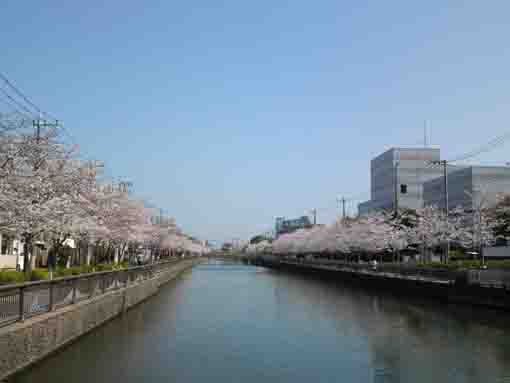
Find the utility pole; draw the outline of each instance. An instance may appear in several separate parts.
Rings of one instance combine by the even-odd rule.
[[[36,131],[36,142],[39,143],[40,139],[40,121],[38,118],[37,120],[33,120],[33,124],[34,128]]]
[[[37,119],[38,120],[33,120],[33,126],[35,130],[36,138],[36,142],[38,143],[40,142],[41,134],[41,128],[55,128],[59,127],[59,121],[57,120],[56,119],[54,123],[50,123],[45,120]]]
[[[394,206],[395,214],[398,215],[399,201],[398,177],[398,173],[400,158],[400,154],[397,149],[395,154],[394,165]]]
[[[448,180],[447,161],[443,159],[444,175],[444,179],[445,201],[445,219],[448,224],[449,207],[448,200],[449,200],[448,195]],[[449,250],[450,246],[449,239],[446,240],[445,259],[445,263],[447,263],[449,258]]]
[[[342,203],[342,218],[345,219],[346,217],[346,199],[345,197],[339,198],[337,196],[337,203]]]
[[[428,147],[427,132],[427,120],[424,120],[424,147],[426,148]]]
[[[30,246],[26,237],[25,239],[23,249],[23,267],[25,274],[29,275],[32,269],[31,264],[32,260],[34,259],[32,254],[33,248],[32,242],[33,238],[33,233],[30,239]],[[39,145],[41,136],[41,128],[45,128],[49,127],[56,128],[59,124],[57,119],[54,123],[49,123],[44,120],[38,119],[33,121],[33,126],[35,130],[36,143]],[[34,171],[37,171],[40,165],[38,160],[34,166]]]
[[[315,207],[312,211],[314,219],[313,221],[313,225],[315,226],[317,222],[317,210]]]
[[[444,197],[445,218],[446,224],[448,221],[449,212],[449,208],[448,177],[448,169],[447,171],[448,161],[446,160],[440,160],[438,161],[432,161],[433,164],[439,165],[443,165],[443,183],[444,193],[443,197]],[[445,246],[445,262],[448,262],[449,254],[449,241],[447,238]]]
[[[443,194],[444,200],[445,213],[447,217],[448,215],[449,210],[448,193],[448,170],[447,172],[448,161],[446,160],[440,160],[436,161],[431,161],[430,163],[435,165],[439,165],[443,166],[443,178],[444,196]]]
[[[449,204],[448,199],[449,201],[448,194],[448,177],[447,166],[447,162],[448,161],[444,160],[441,162],[443,163],[444,183],[444,191],[445,189],[444,197],[445,211],[446,217],[448,217],[449,209]]]

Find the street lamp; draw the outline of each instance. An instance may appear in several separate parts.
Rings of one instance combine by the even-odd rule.
[[[483,248],[482,237],[482,227],[481,229],[482,221],[481,214],[482,206],[483,202],[481,198],[479,190],[474,190],[473,193],[469,192],[468,190],[464,190],[464,193],[470,197],[473,207],[473,248],[474,246],[475,231],[478,242],[478,252],[474,251],[469,253],[475,255],[481,255],[482,268],[485,269],[488,267],[485,264]],[[478,194],[477,198],[475,204],[475,198],[476,194]],[[475,223],[479,226],[475,229]],[[474,214],[476,214],[476,222]]]
[[[17,248],[13,248],[13,252],[15,253],[16,259],[16,270],[19,271],[21,270],[20,260],[19,253]]]

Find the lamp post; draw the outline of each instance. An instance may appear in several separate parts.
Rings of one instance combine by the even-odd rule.
[[[15,253],[16,257],[16,270],[19,271],[21,270],[20,260],[19,253],[17,248],[14,248],[13,251]]]
[[[447,172],[448,161],[444,160],[439,160],[435,161],[431,161],[430,163],[436,165],[443,165],[444,194],[445,216],[446,224],[448,221],[449,208],[448,193],[448,170]],[[449,239],[446,240],[445,253],[445,260],[446,264],[448,262],[449,252],[450,242],[449,244]]]
[[[475,189],[472,193],[467,190],[464,190],[464,193],[471,198],[471,203],[473,207],[473,249],[475,246],[475,236],[477,241],[476,246],[478,251],[474,251],[471,253],[476,254],[481,256],[481,268],[488,268],[485,264],[483,248],[482,231],[482,207],[484,204],[484,199],[482,199],[481,192],[479,189]]]
[[[400,163],[400,153],[397,148],[394,159],[394,204],[395,216],[398,216],[399,194],[398,196],[399,191],[398,180],[398,171]]]

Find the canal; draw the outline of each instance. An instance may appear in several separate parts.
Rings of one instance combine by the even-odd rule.
[[[199,382],[210,383],[241,382],[245,383],[266,382],[435,382],[510,382],[510,316],[504,313],[449,306],[396,298],[389,295],[347,286],[338,281],[325,281],[310,277],[237,264],[210,261],[197,267],[162,288],[159,294],[12,379],[12,382],[64,383],[107,382]]]

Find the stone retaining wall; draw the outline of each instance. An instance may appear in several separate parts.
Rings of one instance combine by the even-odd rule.
[[[97,327],[128,309],[157,293],[160,286],[175,278],[183,271],[192,267],[198,261],[188,260],[183,260],[161,273],[152,279],[141,282],[61,309],[1,328],[0,329],[0,380],[32,364]]]
[[[340,280],[366,288],[371,288],[381,292],[386,291],[395,296],[406,295],[428,298],[445,303],[468,304],[475,306],[495,308],[510,311],[510,288],[480,286],[476,284],[470,284],[458,278],[447,283],[421,279],[414,279],[410,276],[402,275],[402,278],[393,278],[385,276],[384,273],[372,273],[350,272],[337,268],[314,266],[309,264],[284,262],[270,257],[258,258],[255,263],[263,266],[291,271],[318,275]]]

